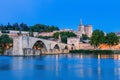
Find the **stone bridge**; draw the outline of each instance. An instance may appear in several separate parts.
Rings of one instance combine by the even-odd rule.
[[[13,55],[25,55],[25,52],[27,54],[28,53],[29,55],[29,52],[31,56],[33,53],[33,47],[37,41],[41,41],[44,45],[46,50],[44,51],[45,50],[42,51],[38,50],[37,56],[38,54],[39,56],[40,52],[43,54],[49,54],[58,53],[56,54],[61,53],[68,53],[71,48],[71,45],[66,44],[54,41],[42,39],[41,38],[37,38],[26,36],[20,36],[18,37],[13,39]],[[55,48],[57,45],[58,50],[55,50]]]

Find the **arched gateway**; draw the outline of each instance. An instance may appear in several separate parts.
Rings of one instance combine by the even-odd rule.
[[[54,52],[51,52],[55,49],[59,49],[59,53],[63,53],[62,52],[65,48],[65,46],[71,47],[71,46],[66,44],[53,41],[43,39],[39,38],[37,38],[26,36],[20,36],[14,39],[13,40],[13,55],[27,55],[25,54],[32,55],[37,54],[38,55],[42,53],[42,54],[46,53],[44,54],[50,54]]]

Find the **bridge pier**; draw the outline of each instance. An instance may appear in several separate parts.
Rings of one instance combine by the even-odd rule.
[[[13,55],[23,55],[22,44],[22,36],[19,37],[14,39],[13,40]]]

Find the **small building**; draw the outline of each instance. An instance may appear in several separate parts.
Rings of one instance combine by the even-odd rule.
[[[120,32],[118,32],[114,33],[118,36],[120,36]]]
[[[38,37],[39,35],[39,33],[37,32],[33,32],[34,37]]]
[[[41,32],[43,33],[39,33],[39,36],[53,36],[54,32]]]
[[[67,44],[68,44],[72,46],[71,49],[72,50],[74,50],[79,49],[80,39],[76,37],[70,37],[72,38],[67,38]]]

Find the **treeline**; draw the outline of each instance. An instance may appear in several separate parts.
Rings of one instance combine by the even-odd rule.
[[[118,50],[84,50],[80,49],[82,50],[71,50],[70,53],[77,53],[80,54],[78,53],[91,54],[108,54],[119,53],[120,51]]]
[[[118,45],[119,41],[119,38],[114,32],[108,33],[105,35],[103,31],[99,30],[94,30],[92,34],[92,37],[90,39],[90,44],[92,45],[97,49],[99,49],[99,46],[102,44],[108,44],[110,49],[111,49],[112,46],[117,45]]]
[[[56,26],[52,26],[41,24],[36,24],[32,26],[28,26],[28,25],[24,23],[19,23],[21,24],[16,23],[12,24],[9,23],[6,25],[1,24],[0,26],[0,30],[4,30],[2,31],[7,30],[13,30],[22,31],[26,31],[39,32],[51,32],[57,30],[58,30],[60,29]]]

